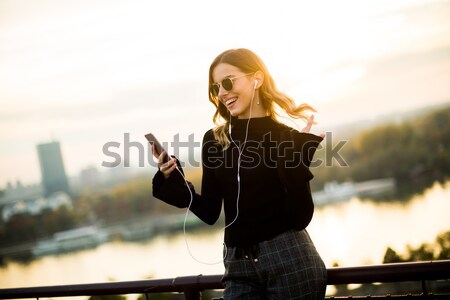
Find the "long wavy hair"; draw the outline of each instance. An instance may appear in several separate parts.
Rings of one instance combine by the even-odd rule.
[[[280,110],[292,118],[301,119],[307,121],[308,117],[305,113],[307,111],[315,111],[310,105],[306,104],[297,105],[292,98],[278,90],[273,79],[263,61],[253,52],[244,48],[226,50],[216,57],[212,63],[209,70],[209,87],[208,91],[209,97],[209,101],[216,107],[216,111],[213,117],[213,121],[216,125],[214,132],[215,139],[221,144],[224,150],[231,144],[228,135],[228,127],[230,120],[230,115],[225,105],[220,101],[218,97],[213,95],[210,85],[214,82],[212,73],[217,65],[224,63],[234,66],[244,73],[255,73],[258,71],[262,72],[264,77],[262,85],[257,90],[260,102],[263,107],[275,121],[278,116],[282,116],[279,111]]]

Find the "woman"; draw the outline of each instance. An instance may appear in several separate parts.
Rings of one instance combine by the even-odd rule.
[[[203,170],[201,195],[189,190],[181,172],[173,171],[181,164],[173,157],[163,164],[164,152],[158,157],[159,169],[153,180],[153,192],[154,196],[172,205],[182,208],[187,207],[206,223],[213,224],[218,220],[223,203],[225,214],[224,260],[225,272],[223,277],[224,299],[324,299],[326,286],[326,269],[309,236],[305,229],[311,220],[314,209],[308,182],[313,178],[309,168],[313,155],[323,137],[308,133],[314,118],[306,118],[305,111],[314,109],[305,104],[297,106],[293,100],[278,90],[265,65],[257,55],[246,49],[232,49],[222,53],[212,62],[209,72],[209,100],[217,108],[213,120],[217,126],[205,133],[202,148],[202,160]],[[308,121],[307,126],[300,132],[276,121],[277,111],[281,110],[293,118],[301,118]]]

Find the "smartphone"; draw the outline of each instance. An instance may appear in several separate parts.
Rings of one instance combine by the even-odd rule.
[[[156,152],[159,157],[164,150],[165,150],[156,138],[152,133],[149,133],[145,135],[145,137],[152,146],[153,147],[154,147]],[[166,155],[164,156],[163,161],[164,163],[168,162],[169,158],[167,151],[166,150]]]

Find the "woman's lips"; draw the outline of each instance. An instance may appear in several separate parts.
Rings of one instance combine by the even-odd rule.
[[[236,97],[232,97],[234,98],[231,98],[227,100],[226,101],[225,103],[227,107],[229,107],[233,106],[233,105],[237,100],[238,98]]]

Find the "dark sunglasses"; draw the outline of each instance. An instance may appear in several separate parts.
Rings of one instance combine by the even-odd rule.
[[[219,93],[220,87],[221,86],[227,91],[231,91],[233,88],[233,80],[243,77],[248,76],[253,74],[255,73],[247,73],[249,74],[240,75],[242,76],[230,77],[225,78],[220,82],[222,83],[212,83],[210,87],[211,92],[213,96],[217,97]]]

